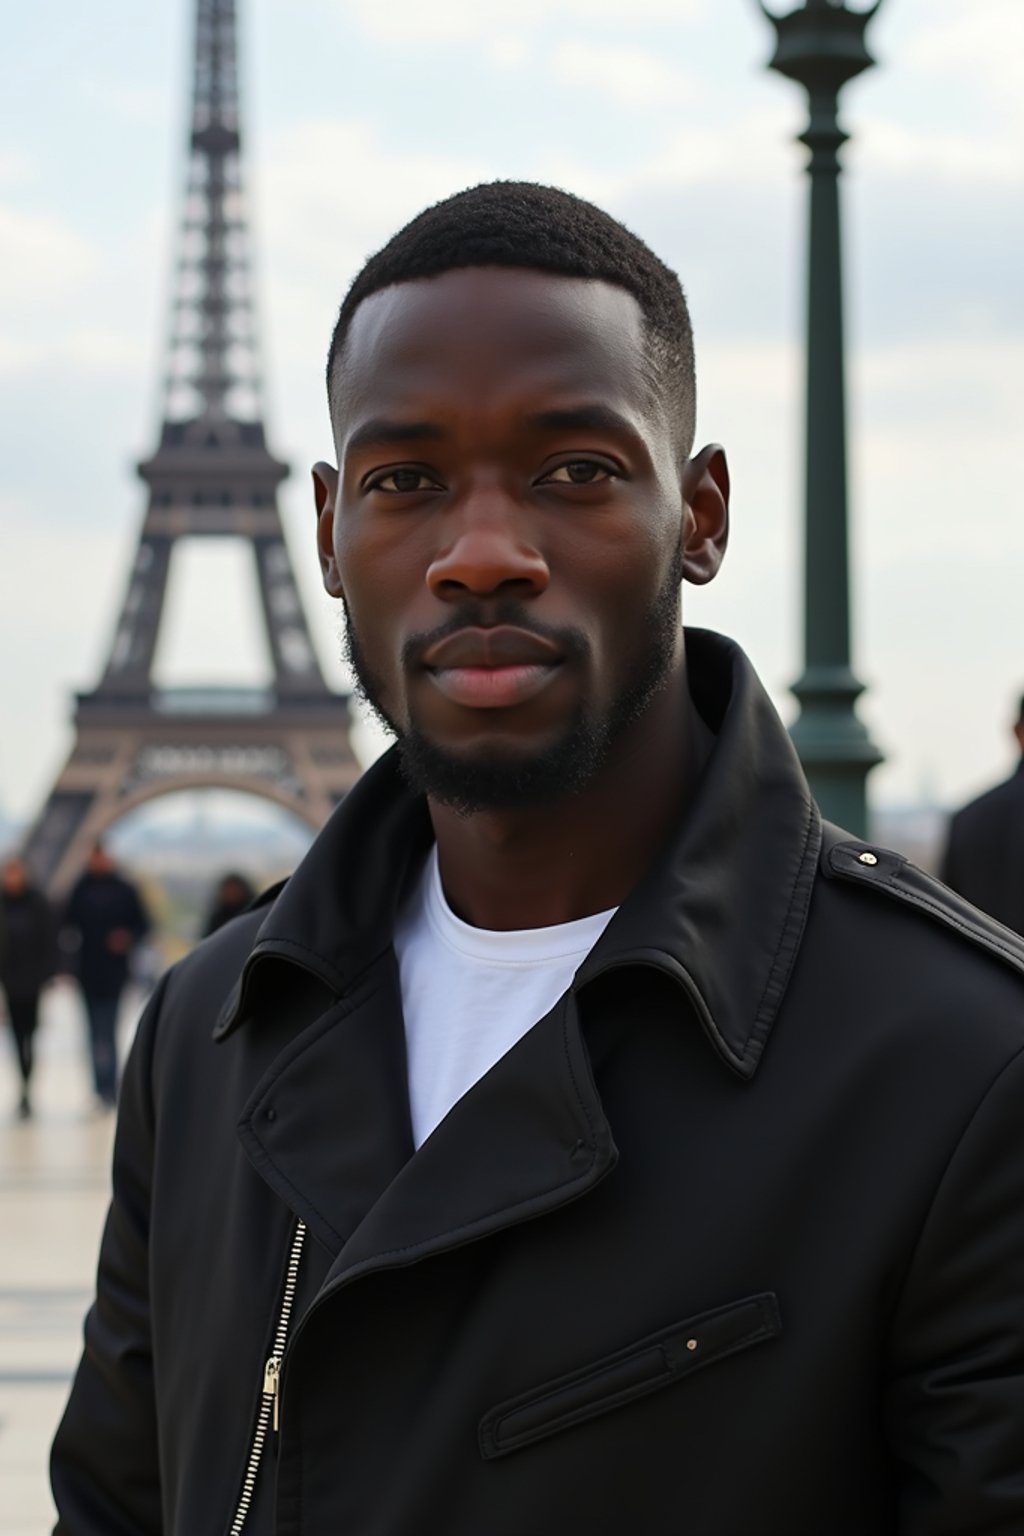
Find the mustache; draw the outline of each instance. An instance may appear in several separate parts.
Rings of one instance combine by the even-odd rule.
[[[417,633],[407,638],[402,647],[401,656],[403,667],[412,669],[423,665],[422,659],[429,649],[465,629],[485,629],[506,626],[524,631],[550,643],[559,649],[566,661],[586,659],[591,649],[583,632],[570,626],[558,627],[541,624],[520,601],[508,600],[498,604],[469,602],[461,604],[443,624],[429,631]]]

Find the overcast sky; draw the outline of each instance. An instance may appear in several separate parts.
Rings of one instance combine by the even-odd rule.
[[[340,684],[336,616],[318,587],[307,466],[330,451],[321,366],[338,301],[360,261],[427,201],[498,175],[552,181],[600,201],[644,237],[683,277],[694,317],[700,386],[698,437],[725,443],[733,471],[733,544],[719,580],[684,597],[686,621],[728,631],[745,645],[787,718],[801,661],[800,574],[802,359],[805,199],[802,90],[765,70],[772,31],[749,0],[240,0],[244,117],[272,448],[294,466],[282,495],[282,514],[326,671]],[[869,35],[882,66],[847,87],[844,194],[856,670],[869,687],[861,711],[888,760],[871,781],[878,802],[963,798],[1012,765],[1008,720],[1024,684],[1024,534],[1021,378],[1024,373],[1024,0],[885,0]],[[190,0],[45,0],[4,13],[0,143],[0,810],[25,818],[43,797],[68,750],[70,694],[95,684],[110,640],[145,501],[131,465],[155,446],[172,240],[182,179],[192,21]],[[249,678],[263,659],[234,549],[201,546],[182,554],[159,660],[165,681]]]

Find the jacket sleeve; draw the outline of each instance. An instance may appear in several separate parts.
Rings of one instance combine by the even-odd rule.
[[[885,1407],[889,1443],[897,1458],[900,1478],[900,1536],[1019,1536],[1024,1530],[1024,1093],[1024,1054],[1022,1050],[1001,1072],[970,1119],[947,1166],[919,1238],[890,1337],[891,1374]]]
[[[148,1275],[148,1231],[154,1133],[151,1082],[153,1043],[166,981],[157,988],[141,1020],[124,1074],[113,1160],[113,1190],[100,1250],[96,1298],[85,1320],[84,1350],[51,1452],[51,1484],[59,1517],[53,1536],[158,1536],[162,1529],[161,1496],[151,1340]]]

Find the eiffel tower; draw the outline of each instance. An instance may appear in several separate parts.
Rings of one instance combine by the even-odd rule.
[[[157,796],[180,790],[217,787],[249,792],[271,799],[316,827],[359,774],[350,744],[347,702],[328,688],[313,650],[279,516],[276,490],[289,471],[266,447],[241,169],[235,0],[197,0],[188,176],[173,297],[162,425],[157,451],[137,467],[149,494],[135,558],[105,669],[96,690],[76,696],[74,747],[26,843],[25,852],[38,878],[58,895],[72,882],[93,843],[123,814]],[[272,673],[270,689],[160,689],[152,673],[175,541],[216,536],[245,540],[253,552]]]

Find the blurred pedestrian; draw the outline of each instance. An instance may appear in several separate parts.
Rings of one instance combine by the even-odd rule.
[[[246,909],[255,895],[254,887],[248,879],[240,873],[232,871],[225,874],[218,883],[202,932],[202,937],[207,937]]]
[[[77,952],[77,975],[87,1012],[95,1090],[103,1106],[111,1108],[116,1104],[118,1078],[116,1028],[121,996],[129,973],[129,959],[133,949],[150,928],[150,920],[136,887],[118,871],[107,849],[98,842],[90,854],[86,869],[72,890],[64,914],[65,925],[73,933]]]
[[[55,913],[45,895],[31,883],[27,867],[19,857],[11,856],[4,863],[0,872],[0,923],[5,939],[0,955],[0,982],[3,986],[16,1052],[21,1085],[18,1113],[21,1118],[28,1118],[31,1112],[30,1087],[33,1065],[33,1044],[38,1022],[39,999],[43,988],[55,973],[57,956]]]
[[[962,896],[1014,931],[1024,934],[1024,700],[1022,696],[1013,731],[1021,755],[1014,773],[1005,781],[993,787],[958,811],[951,820],[941,871],[942,879]]]

